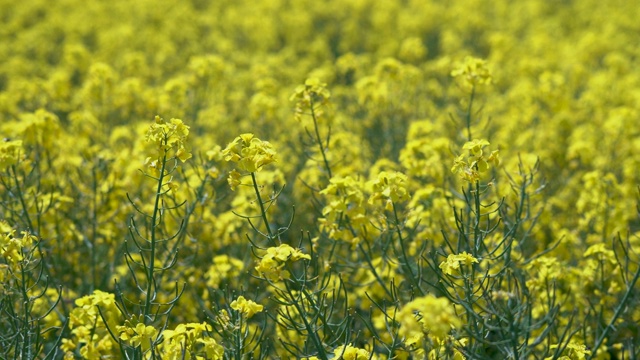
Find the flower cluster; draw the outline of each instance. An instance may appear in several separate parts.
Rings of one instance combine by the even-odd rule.
[[[466,252],[463,252],[459,254],[452,254],[448,255],[447,259],[440,264],[439,267],[443,272],[448,275],[452,275],[456,272],[460,270],[461,265],[469,266],[475,263],[478,263],[478,259],[475,258],[471,255]]]
[[[467,88],[474,88],[479,85],[490,85],[493,81],[492,75],[485,60],[478,58],[467,56],[463,62],[458,63],[452,71],[451,76],[459,78],[462,84]]]
[[[205,323],[188,323],[178,325],[174,330],[169,329],[162,331],[163,341],[159,347],[161,351],[163,358],[174,359],[185,357],[192,358],[199,358],[215,360],[223,360],[224,348],[206,333],[213,331],[211,326]]]
[[[151,157],[147,158],[146,162],[151,167],[157,167],[158,162],[162,161],[162,158],[168,155],[176,158],[184,162],[192,156],[187,147],[186,141],[189,134],[189,126],[185,125],[182,120],[173,118],[168,122],[156,115],[154,124],[149,126],[148,130],[145,136],[147,142],[153,144],[155,152]],[[170,149],[174,152],[169,154]]]
[[[141,319],[132,318],[125,321],[124,325],[115,327],[118,334],[119,339],[123,341],[127,344],[133,347],[140,347],[145,353],[151,346],[151,345],[156,339],[158,335],[158,330],[154,327],[149,325],[145,325]]]
[[[322,211],[324,217],[319,220],[323,229],[328,232],[328,236],[333,239],[345,241],[352,244],[356,244],[361,240],[354,233],[355,230],[367,223],[365,203],[366,203],[366,198],[363,187],[363,183],[349,176],[345,177],[335,177],[330,180],[330,184],[319,193],[325,196],[327,204]]]
[[[4,222],[0,222],[0,255],[4,258],[8,265],[14,267],[25,259],[26,254],[30,253],[37,241],[36,237],[30,233],[25,231],[21,232],[21,236],[16,236],[16,231],[14,230]]]
[[[411,199],[407,187],[407,176],[398,172],[389,172],[383,171],[378,174],[377,179],[370,182],[371,189],[371,195],[368,200],[371,205],[380,200],[382,201],[386,210],[393,210],[393,205]]]
[[[401,324],[400,332],[404,337],[404,342],[408,347],[418,349],[424,346],[423,341],[428,339],[445,340],[453,329],[460,328],[462,324],[461,320],[455,311],[453,305],[445,298],[428,295],[423,297],[417,298],[403,306],[396,316],[397,321]]]
[[[371,358],[370,352],[364,349],[355,347],[350,344],[346,345],[342,345],[333,350],[335,355],[334,359],[339,360],[367,360]]]
[[[116,330],[119,323],[121,315],[116,306],[114,295],[96,289],[92,294],[80,298],[75,301],[76,307],[71,311],[69,321],[69,326],[72,335],[72,339],[64,339],[61,347],[65,352],[65,358],[73,358],[73,352],[78,351],[81,356],[86,359],[100,358],[104,356],[115,356],[119,351],[116,343],[110,335],[110,329]]]
[[[260,275],[271,281],[275,282],[287,279],[290,277],[290,273],[286,268],[289,263],[304,259],[310,260],[311,259],[310,255],[304,253],[299,249],[295,249],[287,244],[283,244],[277,247],[271,247],[266,250],[266,252],[259,261],[255,269]]]
[[[222,154],[225,161],[237,163],[239,168],[246,173],[254,173],[259,171],[266,165],[276,162],[276,153],[272,146],[269,142],[261,140],[250,133],[246,133],[237,137],[222,150]],[[228,181],[233,191],[241,182],[240,178],[243,174],[234,169],[229,173]]]
[[[21,156],[23,151],[22,144],[22,140],[14,140],[4,139],[4,141],[0,140],[0,170],[4,169],[8,167],[17,163]]]
[[[327,84],[322,82],[317,78],[310,78],[305,81],[304,85],[297,86],[294,92],[290,97],[289,101],[295,101],[295,116],[297,120],[300,120],[303,115],[312,115],[319,119],[322,115],[321,108],[328,103],[331,95],[327,88]],[[307,112],[312,110],[313,114]]]
[[[235,310],[245,315],[248,320],[250,318],[257,313],[262,312],[264,308],[263,305],[258,304],[253,301],[245,299],[245,296],[239,296],[237,299],[231,302],[230,307]]]
[[[488,141],[483,139],[479,140],[475,140],[464,143],[463,150],[469,150],[469,155],[462,154],[455,158],[451,171],[457,174],[463,179],[471,183],[479,181],[482,173],[486,173],[489,169],[491,164],[496,167],[500,163],[499,150],[494,150],[487,154],[485,152],[484,147],[491,144]]]

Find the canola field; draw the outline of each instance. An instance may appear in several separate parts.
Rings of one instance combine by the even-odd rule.
[[[634,1],[382,0],[220,0],[154,1],[0,0],[0,359],[634,359],[640,357],[640,193],[640,8]]]

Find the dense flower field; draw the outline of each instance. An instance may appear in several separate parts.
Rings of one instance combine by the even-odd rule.
[[[0,358],[5,359],[404,359],[632,359],[640,356],[640,224],[638,213],[640,174],[640,46],[640,9],[634,1],[377,0],[154,1],[0,0]]]

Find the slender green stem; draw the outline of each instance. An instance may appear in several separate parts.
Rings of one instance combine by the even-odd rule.
[[[237,360],[241,360],[242,358],[242,349],[243,347],[242,342],[242,338],[241,334],[243,325],[242,324],[242,315],[239,315],[239,318],[240,324],[239,328],[234,330],[234,340],[235,350],[236,350],[234,358]]]
[[[92,169],[92,179],[93,183],[92,190],[93,194],[92,205],[93,208],[92,211],[93,220],[92,218],[92,233],[90,241],[90,256],[91,260],[90,264],[91,272],[91,278],[90,291],[93,292],[96,285],[96,248],[95,250],[96,245],[98,214],[98,202],[97,198],[98,196],[96,167],[95,169],[95,165]]]
[[[301,318],[307,331],[308,335],[311,339],[318,352],[318,356],[323,360],[328,360],[328,358],[321,339],[320,338],[316,327],[312,326],[312,324],[308,321],[307,316],[307,312],[303,310],[293,294],[293,290],[290,288],[289,284],[285,282],[285,286],[288,293],[292,300],[291,303],[293,304]]]
[[[324,145],[319,132],[319,128],[313,102],[313,100],[310,100],[310,104],[311,116],[313,120],[314,126],[315,136],[316,134],[316,140],[320,149],[321,155],[322,155],[326,171],[329,178],[332,178],[332,174],[326,154],[326,149]]]
[[[30,330],[30,310],[31,306],[27,288],[28,288],[27,283],[28,280],[26,274],[27,270],[26,270],[23,262],[21,260],[20,265],[21,285],[21,293],[23,300],[23,306],[24,316],[23,320],[22,329],[23,344],[21,352],[25,357],[27,359],[31,359],[31,348],[30,341],[31,337]]]
[[[13,177],[16,184],[16,191],[21,204],[23,209],[23,212],[25,216],[27,223],[28,228],[30,231],[34,231],[33,225],[29,214],[28,208],[21,189],[16,170],[15,165],[11,165],[11,169],[13,173]]]
[[[467,141],[471,141],[472,139],[471,131],[472,111],[472,106],[475,95],[475,86],[473,86],[471,92],[467,109],[466,118],[467,137]]]
[[[480,257],[481,241],[482,241],[480,229],[481,213],[480,192],[479,181],[475,181],[475,192],[473,197],[474,199],[475,214],[474,231],[474,257]]]
[[[396,232],[398,236],[400,246],[404,262],[404,264],[408,270],[410,279],[414,287],[423,295],[425,295],[421,288],[417,277],[414,273],[410,263],[409,264],[409,259],[406,252],[404,240],[401,229],[399,225],[400,221],[397,212],[396,204],[392,202],[393,211],[394,217],[394,225]]]
[[[253,185],[260,208],[261,216],[263,221],[266,228],[269,241],[272,245],[276,245],[275,238],[270,227],[265,208],[260,193],[256,178],[254,172],[250,172],[251,176]]]
[[[596,355],[599,348],[601,347],[610,331],[614,329],[614,325],[617,320],[627,308],[627,302],[630,296],[634,293],[635,285],[640,277],[640,265],[635,273],[633,278],[629,284],[625,293],[608,324],[602,333],[601,333],[591,351],[591,356],[590,354],[589,359],[591,359]]]
[[[392,292],[388,289],[385,281],[381,278],[376,269],[376,268],[372,262],[370,257],[368,253],[365,250],[361,243],[358,243],[357,245],[359,249],[360,249],[364,256],[364,258],[372,273],[385,292],[394,302],[396,301],[395,297]]]
[[[147,271],[147,285],[146,296],[143,314],[146,321],[151,311],[151,301],[153,297],[154,278],[155,256],[157,231],[156,230],[158,218],[160,211],[160,201],[162,194],[162,189],[167,160],[166,151],[162,159],[161,169],[159,175],[155,198],[154,208],[151,220],[151,238],[150,240],[151,244],[149,263]]]

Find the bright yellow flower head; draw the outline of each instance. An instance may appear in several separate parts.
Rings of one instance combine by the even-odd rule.
[[[250,318],[258,312],[262,312],[264,307],[262,305],[258,304],[253,301],[245,299],[244,296],[240,296],[230,304],[231,308],[244,314],[246,318]]]
[[[22,140],[0,140],[0,171],[8,167],[17,163],[20,157],[23,153],[22,144]]]
[[[125,325],[121,326],[117,326],[116,330],[119,334],[119,338],[123,341],[134,347],[141,346],[143,350],[149,349],[152,343],[156,338],[158,334],[158,330],[153,327],[154,326],[146,325],[137,319],[125,320]]]
[[[391,203],[395,204],[400,202],[409,200],[410,198],[407,188],[407,176],[399,172],[391,172],[383,171],[378,174],[377,178],[370,183],[372,190],[372,194],[369,199],[369,203],[372,204],[379,199],[386,203],[387,210],[391,210]]]
[[[263,276],[272,281],[277,281],[289,278],[290,274],[287,270],[284,269],[287,261],[296,261],[302,259],[310,260],[311,259],[310,255],[302,253],[299,249],[295,249],[285,243],[277,247],[271,247],[267,249],[267,254],[264,255],[255,268]]]
[[[478,260],[474,257],[466,252],[463,252],[459,254],[450,254],[447,258],[447,260],[442,262],[438,267],[443,270],[444,274],[451,275],[456,271],[460,269],[461,264],[468,266],[474,263],[478,263]]]
[[[173,330],[165,330],[162,334],[164,341],[159,346],[164,358],[170,359],[187,357],[185,358],[205,358],[215,360],[222,359],[224,354],[224,348],[205,333],[212,331],[211,326],[205,323],[187,323],[185,324],[180,324]]]
[[[245,133],[235,138],[222,152],[225,161],[237,163],[241,170],[250,173],[257,172],[264,166],[277,161],[276,158],[276,153],[272,146],[269,142],[261,140],[250,133]]]
[[[334,350],[334,355],[335,355],[334,359],[339,360],[366,360],[370,359],[370,355],[369,351],[365,350],[366,349],[356,348],[350,344],[348,345],[342,345],[338,347]]]
[[[172,156],[184,162],[193,155],[188,151],[186,142],[189,134],[189,126],[185,125],[181,119],[172,119],[168,122],[156,115],[153,124],[150,125],[145,136],[146,141],[155,145],[155,152],[146,161],[152,169],[161,161],[164,156]],[[173,153],[168,152],[173,149]]]
[[[467,56],[463,62],[457,64],[451,74],[455,78],[459,78],[465,87],[472,88],[478,85],[489,85],[493,83],[493,78],[485,60]]]
[[[499,150],[492,151],[488,156],[485,154],[484,147],[491,144],[485,139],[475,139],[462,145],[464,150],[469,150],[469,154],[467,157],[463,154],[455,158],[451,171],[457,174],[466,181],[473,182],[479,181],[481,174],[487,172],[490,167],[490,163],[496,166],[500,164]]]
[[[426,333],[434,339],[445,339],[452,328],[457,328],[461,326],[462,322],[455,312],[453,305],[445,298],[437,298],[432,295],[428,295],[423,297],[417,298],[405,305],[397,314],[397,319],[401,325],[400,329],[400,333],[405,337],[406,341],[411,341],[417,345],[424,337]]]
[[[329,90],[326,88],[327,84],[322,82],[316,78],[310,78],[306,80],[304,85],[299,85],[290,97],[290,101],[296,101],[296,119],[300,120],[300,117],[304,114],[309,113],[310,109],[316,112],[316,116],[321,115],[317,112],[320,110],[319,105],[324,105],[329,102],[330,94]]]

